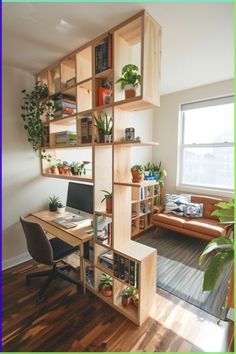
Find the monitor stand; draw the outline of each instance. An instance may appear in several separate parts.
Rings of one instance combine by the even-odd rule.
[[[87,219],[91,219],[92,221],[93,217],[93,214],[90,214],[83,211],[80,211],[80,210],[69,207],[66,207],[66,211],[71,213],[75,215],[72,215],[71,221],[73,222],[77,222]]]

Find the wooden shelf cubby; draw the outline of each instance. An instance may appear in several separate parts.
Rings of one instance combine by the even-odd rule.
[[[136,324],[141,325],[151,313],[155,302],[156,284],[156,250],[131,240],[134,236],[151,227],[152,215],[161,203],[159,193],[155,194],[159,184],[154,181],[132,182],[130,173],[132,148],[148,148],[159,144],[141,138],[141,142],[137,141],[124,141],[126,127],[135,127],[136,111],[141,111],[159,106],[160,96],[160,83],[161,27],[147,12],[141,11],[129,19],[99,36],[42,71],[37,75],[36,79],[48,85],[50,98],[57,102],[58,110],[55,119],[43,121],[48,131],[46,153],[50,154],[54,161],[89,161],[86,174],[80,176],[49,173],[52,162],[42,161],[42,176],[94,183],[94,224],[97,217],[111,219],[109,230],[110,237],[109,242],[102,243],[98,238],[95,229],[90,260],[83,260],[85,287]],[[141,83],[136,92],[136,96],[126,99],[124,91],[116,81],[121,77],[123,65],[137,64],[141,79]],[[106,114],[112,118],[112,141],[103,142],[96,126],[95,117]],[[138,294],[139,302],[123,307],[121,293],[127,286],[134,286]],[[112,296],[106,297],[100,291],[100,281],[103,273],[111,276],[113,289]],[[76,137],[72,145],[69,140],[57,145],[57,133],[75,132]],[[109,269],[99,261],[99,256],[109,251],[113,256],[113,267]],[[112,212],[107,213],[103,190],[112,192]],[[126,265],[126,278],[122,279],[123,259]],[[136,272],[134,285],[130,279],[135,265]],[[141,198],[139,190],[144,190],[146,194]],[[137,216],[131,218],[132,210],[137,212]],[[114,266],[119,258],[118,268],[120,275]]]

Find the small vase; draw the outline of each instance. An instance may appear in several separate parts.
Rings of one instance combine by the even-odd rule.
[[[111,143],[112,141],[112,135],[105,135],[104,138],[105,143]]]

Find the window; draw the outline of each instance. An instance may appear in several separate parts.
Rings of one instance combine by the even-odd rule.
[[[210,100],[186,104],[181,105],[180,124],[178,178],[177,187],[194,191],[207,190],[217,190],[219,194],[223,194],[219,192],[232,192],[234,184],[234,165],[234,144],[233,140],[234,126],[234,115],[233,96],[229,96]]]

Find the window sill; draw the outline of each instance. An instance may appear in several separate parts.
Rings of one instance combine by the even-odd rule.
[[[222,197],[232,199],[234,196],[234,192],[232,191],[223,190],[207,188],[194,186],[188,185],[178,185],[177,184],[176,189],[178,192],[187,192],[190,194],[198,194],[217,197]]]

